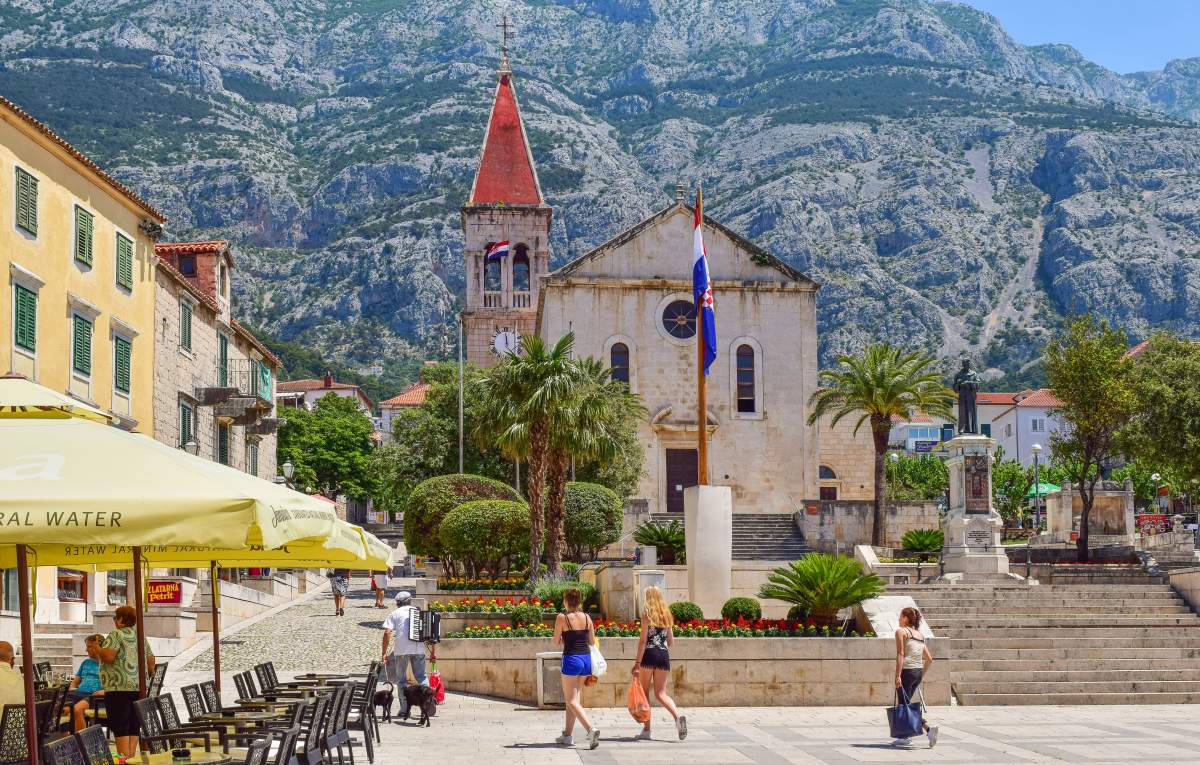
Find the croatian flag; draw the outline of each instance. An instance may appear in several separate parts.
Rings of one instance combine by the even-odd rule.
[[[708,376],[711,365],[716,357],[715,315],[712,285],[702,233],[703,216],[702,211],[702,194],[698,188],[695,208],[694,229],[693,295],[695,303],[699,308],[699,326],[701,333],[699,340],[704,344],[704,374]]]
[[[485,262],[492,262],[501,260],[509,255],[510,242],[507,240],[490,243],[486,246],[485,255]]]

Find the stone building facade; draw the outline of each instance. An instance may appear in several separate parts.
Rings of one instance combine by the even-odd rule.
[[[840,421],[835,428],[830,426],[830,417],[823,417],[817,424],[820,463],[818,469],[819,499],[827,501],[840,500],[874,500],[874,447],[868,422],[855,435],[856,418],[848,417]]]
[[[817,428],[807,424],[807,401],[817,384],[816,283],[708,217],[703,229],[716,301],[718,356],[709,373],[707,424],[710,446],[710,483],[732,486],[735,512],[799,512],[805,500],[819,495]],[[651,512],[683,511],[682,489],[696,482],[697,415],[695,313],[692,301],[689,256],[694,216],[692,208],[679,201],[543,279],[538,312],[538,332],[551,343],[567,332],[576,333],[576,355],[600,358],[643,399],[650,414],[638,430],[648,454],[640,494],[649,501]]]
[[[229,283],[234,265],[227,241],[161,243],[155,247],[159,260],[156,279],[155,376],[155,437],[165,444],[181,448],[194,441],[198,456],[220,462],[270,481],[276,480],[276,433],[279,422],[274,409],[274,387],[280,365],[279,359],[230,316]]]

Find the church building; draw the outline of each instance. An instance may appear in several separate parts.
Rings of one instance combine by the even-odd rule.
[[[639,494],[652,513],[683,512],[683,488],[697,484],[696,313],[691,294],[693,211],[678,188],[673,203],[554,272],[549,269],[551,209],[543,198],[516,99],[511,68],[504,55],[471,198],[462,209],[467,297],[463,318],[468,363],[489,367],[533,332],[552,344],[568,331],[576,334],[575,354],[599,358],[644,401],[649,413],[638,432],[647,456]],[[706,215],[703,228],[715,298],[718,355],[708,378],[707,419],[710,483],[731,486],[735,513],[802,513],[806,501],[870,497],[870,457],[842,426],[827,435],[838,465],[821,459],[819,427],[807,424],[808,400],[818,383],[816,282]]]

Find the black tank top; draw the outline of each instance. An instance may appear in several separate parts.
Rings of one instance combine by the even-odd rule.
[[[582,655],[591,653],[588,643],[589,629],[585,621],[584,629],[564,629],[561,634],[563,642],[563,655]],[[571,618],[572,613],[568,613],[564,617],[568,628],[572,627]]]

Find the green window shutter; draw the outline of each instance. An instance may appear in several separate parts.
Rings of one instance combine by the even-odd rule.
[[[36,238],[38,221],[37,206],[38,181],[34,176],[17,167],[16,172],[16,226]]]
[[[266,400],[271,400],[271,369],[264,363],[260,362],[258,366],[258,396]]]
[[[223,423],[219,423],[217,428],[218,432],[217,457],[219,462],[225,465],[229,465],[229,426]]]
[[[75,249],[74,256],[76,260],[91,267],[93,260],[93,239],[94,215],[76,205],[75,210]]]
[[[131,357],[132,347],[130,342],[121,336],[114,336],[114,386],[118,391],[128,394],[130,390],[131,370]]]
[[[181,401],[179,404],[179,422],[180,446],[183,446],[192,440],[192,430],[193,416],[191,406]]]
[[[15,321],[14,341],[17,346],[31,352],[36,352],[36,318],[37,294],[19,285],[14,285]]]
[[[92,322],[76,314],[73,318],[73,355],[72,366],[73,370],[83,375],[90,375],[92,362],[91,357],[92,332],[93,328]]]
[[[248,465],[247,472],[253,475],[258,475],[258,443],[250,443],[248,446]]]
[[[228,387],[228,338],[223,334],[219,334],[219,348],[218,371],[219,378],[218,383],[219,387]]]
[[[180,347],[189,351],[191,350],[191,339],[192,309],[190,304],[185,301],[180,301]]]
[[[133,242],[122,234],[117,234],[116,243],[117,265],[116,280],[118,285],[129,290],[133,290]]]

